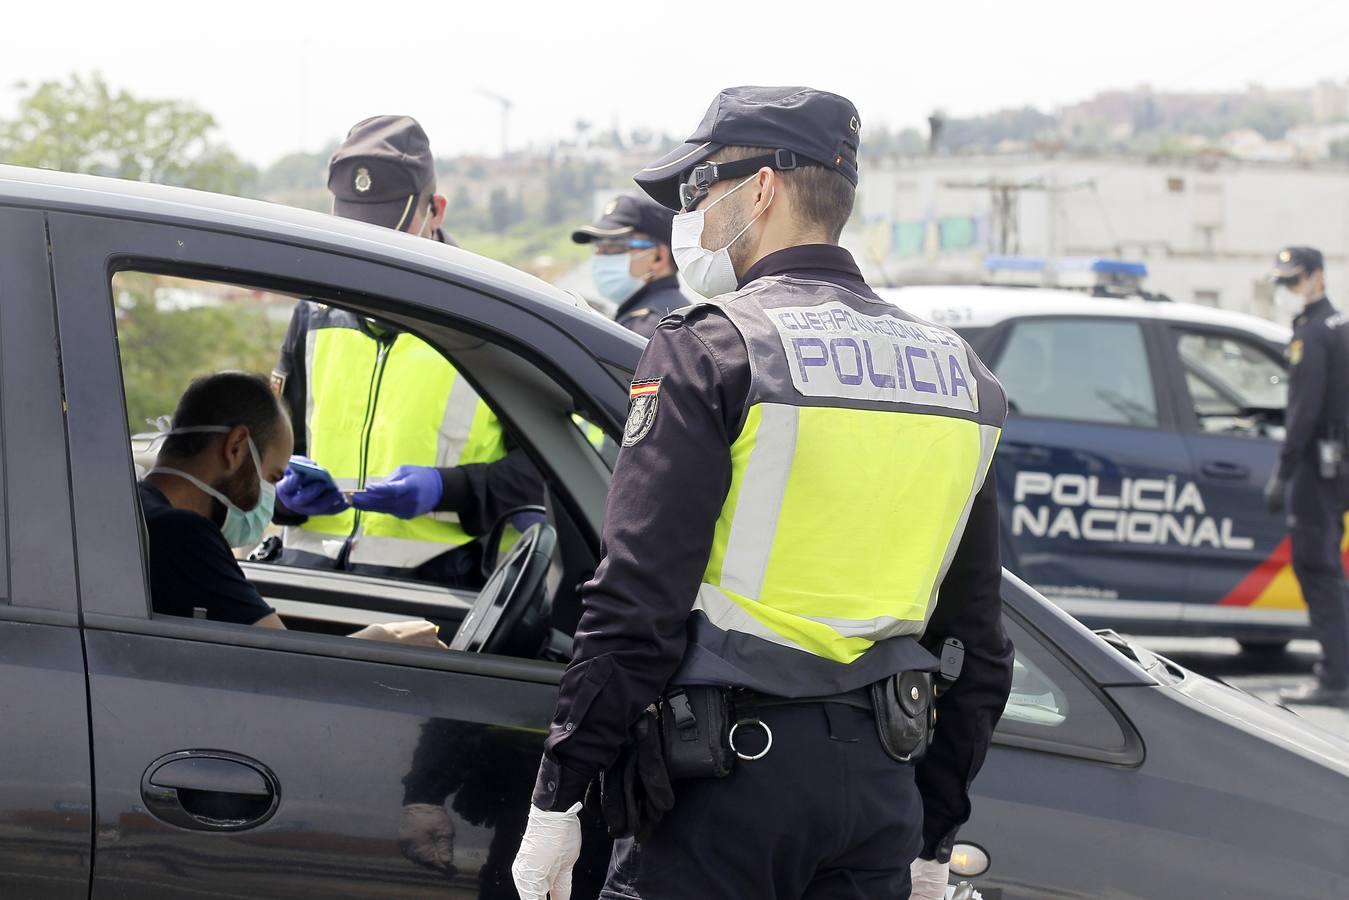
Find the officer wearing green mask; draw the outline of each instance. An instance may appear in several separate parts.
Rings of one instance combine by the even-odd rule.
[[[617,305],[615,321],[648,339],[653,334],[658,323],[668,313],[687,305],[688,299],[680,290],[670,246],[672,211],[644,198],[626,194],[611,200],[598,220],[574,231],[571,239],[578,244],[590,244],[593,250],[591,269],[595,287],[601,296]]]
[[[481,586],[482,537],[509,510],[543,503],[542,481],[532,463],[505,432],[500,421],[449,361],[417,336],[349,311],[306,299],[295,307],[272,383],[291,409],[297,453],[313,465],[290,468],[277,488],[279,524],[285,525],[282,563],[420,580],[469,589]],[[442,230],[447,199],[437,191],[433,156],[425,131],[407,116],[378,116],[356,124],[330,160],[329,181],[334,214],[452,245]],[[332,478],[312,478],[315,467],[326,469]]]
[[[618,836],[602,898],[827,898],[941,900],[955,833],[970,815],[970,790],[1010,691],[1013,655],[1001,618],[998,511],[991,461],[1008,407],[1004,391],[967,343],[949,328],[920,320],[873,292],[839,239],[854,205],[861,124],[853,103],[835,94],[802,87],[740,87],[721,91],[690,140],[635,176],[641,189],[673,210],[672,251],[686,283],[708,299],[663,318],[638,364],[603,523],[604,558],[583,591],[573,659],[564,675],[513,876],[522,900],[567,897],[580,840],[579,807],[595,777],[606,822]],[[933,699],[932,672],[939,669],[949,684]]]

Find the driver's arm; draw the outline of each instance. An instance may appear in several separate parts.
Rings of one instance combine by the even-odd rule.
[[[663,692],[685,650],[687,621],[710,555],[715,525],[731,482],[730,443],[739,429],[750,386],[748,354],[738,332],[718,309],[700,307],[666,318],[657,329],[638,366],[633,385],[659,385],[649,431],[626,437],[616,462],[605,509],[601,562],[593,579],[582,587],[583,612],[577,628],[574,657],[562,680],[557,707],[532,801],[540,809],[561,810],[582,799],[590,779],[613,763],[634,719]]]

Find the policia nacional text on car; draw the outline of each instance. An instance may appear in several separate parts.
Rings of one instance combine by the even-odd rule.
[[[659,325],[638,366],[604,520],[604,559],[584,591],[575,655],[564,677],[514,874],[522,898],[567,897],[580,833],[578,809],[597,775],[599,808],[617,839],[603,898],[909,898],[925,898],[942,896],[953,837],[970,812],[969,792],[1010,689],[1013,650],[1002,626],[996,498],[989,465],[1007,409],[1001,387],[961,338],[877,298],[837,240],[854,204],[860,124],[853,104],[835,94],[799,87],[741,87],[721,92],[688,142],[635,177],[656,201],[685,210],[673,222],[673,253],[689,286],[712,299],[670,315]],[[963,669],[938,697],[935,736],[931,730],[931,673],[958,656],[963,643]]]
[[[350,569],[467,587],[479,585],[480,537],[509,509],[542,503],[542,484],[535,467],[504,433],[501,423],[452,364],[420,338],[390,325],[312,301],[301,301],[293,313],[272,385],[289,403],[294,421],[296,453],[327,469],[334,479],[312,479],[293,466],[278,486],[279,523],[285,525],[283,563]],[[436,191],[433,155],[422,127],[410,117],[380,116],[357,123],[330,160],[329,183],[335,214],[454,244],[441,230],[447,200]],[[346,500],[340,489],[362,489]]]
[[[1312,631],[1322,647],[1322,660],[1317,666],[1317,683],[1303,685],[1281,694],[1281,702],[1349,706],[1349,593],[1341,554],[1345,511],[1349,504],[1349,469],[1344,458],[1349,436],[1349,319],[1337,311],[1326,297],[1322,253],[1310,247],[1287,247],[1279,253],[1271,276],[1280,288],[1293,292],[1305,307],[1293,321],[1294,330],[1287,352],[1290,371],[1285,438],[1278,463],[1265,492],[1271,511],[1280,511],[1287,504],[1293,567],[1307,604]]]

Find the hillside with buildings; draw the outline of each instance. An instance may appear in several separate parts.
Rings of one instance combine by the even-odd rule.
[[[1332,283],[1343,283],[1349,251],[1349,84],[1327,81],[1305,89],[1202,93],[1165,92],[1142,88],[1108,92],[1049,112],[1026,108],[961,119],[935,113],[924,130],[871,128],[863,134],[863,179],[854,221],[843,238],[875,281],[892,284],[984,280],[988,254],[1101,256],[1142,261],[1149,267],[1148,289],[1178,299],[1274,316],[1271,291],[1261,277],[1275,248],[1289,242],[1309,243],[1325,250]],[[619,191],[631,189],[630,174],[675,141],[674,136],[599,130],[579,121],[573,133],[545,147],[522,148],[503,156],[465,156],[439,160],[440,185],[451,201],[447,229],[462,245],[586,294],[591,289],[585,269],[586,250],[569,242],[569,232]],[[326,152],[286,157],[259,173],[251,192],[276,201],[326,210]]]

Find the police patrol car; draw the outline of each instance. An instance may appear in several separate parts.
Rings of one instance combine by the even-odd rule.
[[[883,289],[886,298],[915,314],[954,328],[968,339],[1007,389],[1011,412],[996,458],[1006,565],[1087,624],[1146,634],[1229,635],[1251,648],[1275,649],[1307,628],[1306,609],[1290,563],[1290,546],[1284,519],[1266,512],[1261,492],[1278,456],[1287,386],[1285,352],[1290,329],[1253,316],[1153,298],[1140,291],[1105,297],[1081,290],[984,285]],[[1087,260],[1078,283],[1101,293],[1102,278],[1117,288],[1144,274],[1140,264]]]

